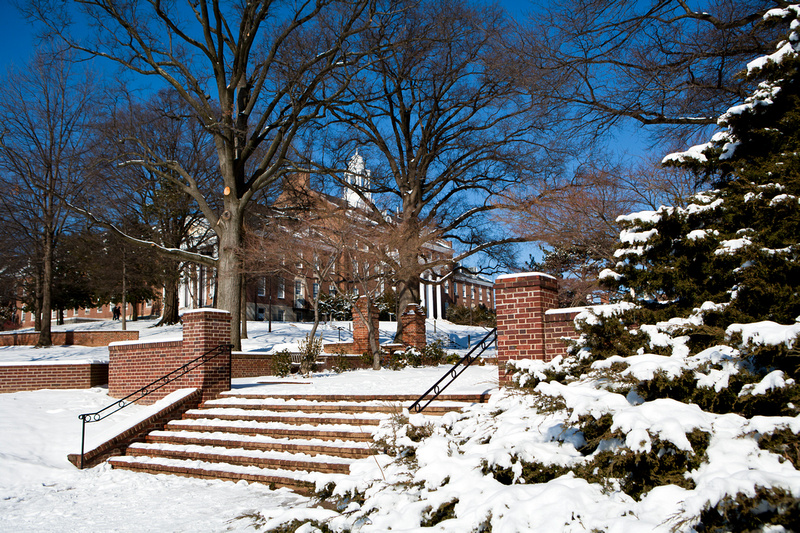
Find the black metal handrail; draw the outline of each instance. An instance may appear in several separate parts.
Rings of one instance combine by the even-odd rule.
[[[82,469],[84,462],[85,430],[86,424],[100,421],[147,396],[181,377],[210,360],[222,354],[231,354],[233,344],[223,344],[214,348],[137,390],[96,412],[80,414],[78,418],[82,421],[80,462],[78,468]]]
[[[473,362],[480,357],[487,348],[497,340],[496,329],[493,329],[480,341],[430,388],[415,401],[409,408],[410,412],[420,413],[434,400]],[[424,405],[420,405],[431,392],[433,395]],[[451,378],[443,387],[439,385],[449,377]],[[473,355],[478,349],[479,351]]]

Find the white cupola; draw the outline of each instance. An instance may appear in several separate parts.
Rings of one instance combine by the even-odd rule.
[[[361,208],[366,207],[367,203],[356,191],[360,191],[367,201],[371,202],[371,193],[366,190],[371,187],[370,175],[370,171],[366,170],[363,157],[356,151],[348,163],[348,170],[345,177],[346,185],[343,192],[343,198],[350,207]]]

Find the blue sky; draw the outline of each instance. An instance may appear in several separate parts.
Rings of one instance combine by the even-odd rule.
[[[10,64],[21,65],[29,58],[34,46],[33,29],[21,16],[9,0],[0,0],[0,51],[0,68],[4,69]]]
[[[0,71],[4,71],[7,66],[11,64],[20,65],[24,64],[30,56],[35,45],[35,32],[19,13],[10,0],[0,0],[0,52]],[[500,2],[512,13],[519,13],[525,10],[529,5],[527,1],[504,0]]]

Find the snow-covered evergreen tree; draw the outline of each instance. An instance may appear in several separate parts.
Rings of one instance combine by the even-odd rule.
[[[636,316],[629,319],[636,322],[694,316],[693,326],[685,330],[700,349],[720,340],[729,324],[767,320],[792,324],[800,315],[800,124],[800,56],[800,9],[795,6],[769,12],[768,20],[790,19],[790,38],[772,55],[748,64],[748,76],[762,80],[757,91],[741,105],[732,108],[717,121],[724,129],[708,143],[665,157],[665,164],[692,167],[703,173],[714,189],[694,196],[685,208],[667,207],[623,217],[622,245],[617,252],[618,262],[614,271],[605,271],[602,277],[611,284],[630,291],[631,299],[638,304]]]

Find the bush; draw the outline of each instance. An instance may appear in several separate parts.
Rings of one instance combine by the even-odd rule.
[[[429,365],[439,365],[445,360],[446,354],[443,347],[444,343],[440,338],[432,343],[428,344],[424,347],[421,355],[422,357],[422,364]]]
[[[448,307],[446,314],[447,319],[455,324],[480,326],[493,328],[496,327],[496,315],[494,311],[487,308],[482,304],[479,306],[468,307],[466,306],[456,305]]]
[[[352,369],[352,365],[350,360],[343,351],[338,351],[332,359],[332,363],[331,370],[336,373],[341,373]]]
[[[299,346],[302,357],[301,358],[300,372],[304,375],[307,375],[316,369],[316,363],[322,351],[322,341],[321,337],[307,338],[299,342]]]
[[[421,352],[417,349],[413,347],[407,347],[403,350],[395,350],[389,357],[387,364],[388,368],[395,370],[399,370],[408,366],[417,367],[433,365],[432,366],[440,365],[443,362],[449,362],[452,356],[456,357],[454,363],[458,361],[461,357],[456,354],[452,354],[448,356],[443,347],[444,343],[441,339],[425,346]]]
[[[291,353],[287,350],[283,350],[275,355],[273,358],[273,370],[276,376],[281,377],[288,376],[291,372],[292,365],[291,362]]]

